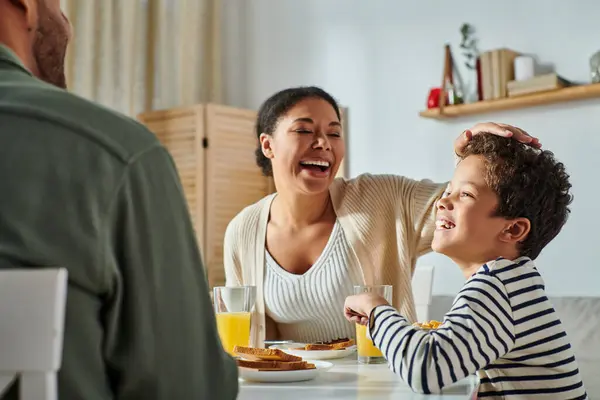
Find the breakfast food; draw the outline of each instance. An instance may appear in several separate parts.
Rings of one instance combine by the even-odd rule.
[[[314,344],[307,344],[303,347],[295,348],[295,350],[315,351],[326,350],[334,350],[333,345],[327,344],[320,344],[316,343]]]
[[[442,326],[442,322],[434,320],[430,320],[422,323],[417,323],[419,322],[414,323],[413,326],[423,329],[437,329],[441,324]]]
[[[322,350],[342,350],[351,346],[355,344],[354,339],[345,338],[338,339],[328,342],[318,342],[304,345],[304,347],[296,348],[293,350],[317,351]]]
[[[274,349],[254,348],[249,347],[235,346],[233,352],[238,356],[242,358],[247,360],[258,361],[283,361],[287,362],[296,361],[302,361],[302,357],[295,356],[284,352],[278,349]]]
[[[238,366],[242,368],[251,368],[260,371],[290,371],[299,370],[316,369],[315,365],[302,360],[301,357],[291,355],[278,349],[270,349],[235,346],[234,353],[241,358],[236,360]]]
[[[241,359],[237,359],[237,364],[239,367],[248,368],[258,369],[260,371],[287,371],[296,370],[313,369],[315,368],[314,364],[310,364],[305,361],[294,361],[290,362],[274,361],[254,361]]]
[[[347,348],[355,344],[354,339],[343,338],[345,339],[340,339],[329,342],[322,343],[308,344],[305,347],[306,350],[339,350]]]
[[[326,342],[318,342],[316,343],[323,344],[342,344],[350,342],[354,343],[353,342],[353,340],[348,338],[341,338]]]

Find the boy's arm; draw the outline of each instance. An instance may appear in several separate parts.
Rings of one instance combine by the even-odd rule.
[[[470,375],[508,353],[514,345],[514,326],[511,307],[504,285],[495,277],[483,274],[477,274],[466,283],[455,300],[452,309],[445,315],[443,324],[437,330],[424,330],[414,327],[391,306],[378,306],[372,312],[370,318],[371,334],[375,345],[382,350],[393,371],[400,376],[414,391],[426,394],[440,392],[442,388]]]

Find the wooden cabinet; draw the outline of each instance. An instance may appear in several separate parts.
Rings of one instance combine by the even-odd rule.
[[[148,112],[138,115],[139,120],[154,132],[173,157],[180,176],[200,247],[210,286],[224,285],[223,253],[223,238],[228,223],[240,210],[274,191],[272,179],[263,176],[255,161],[254,151],[257,144],[254,128],[256,116],[255,111],[214,104],[200,104],[189,107]]]

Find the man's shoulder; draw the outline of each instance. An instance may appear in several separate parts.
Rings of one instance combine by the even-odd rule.
[[[76,95],[32,79],[32,82],[18,83],[13,86],[9,85],[0,86],[0,114],[6,114],[22,120],[27,119],[29,125],[51,126],[55,129],[62,130],[102,150],[110,153],[125,162],[138,154],[158,145],[159,143],[155,135],[139,122],[129,117]]]

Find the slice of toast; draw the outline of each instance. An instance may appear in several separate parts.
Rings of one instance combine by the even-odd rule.
[[[347,342],[352,339],[346,338],[340,338],[327,342],[321,342],[319,343],[326,344],[335,344]]]
[[[305,361],[294,361],[290,362],[272,361],[255,361],[239,359],[240,360],[236,360],[238,366],[241,367],[262,370],[298,370],[307,369],[308,363]]]
[[[295,368],[290,370],[305,370],[316,369],[316,367],[315,365],[310,363],[306,363],[306,365],[302,368]],[[274,368],[260,368],[257,370],[262,371],[291,371],[287,369]]]
[[[340,339],[331,342],[323,343],[319,343],[309,344],[305,345],[304,350],[341,350],[354,345],[354,339]]]
[[[306,344],[304,350],[311,351],[313,351],[334,350],[334,346],[330,344]]]
[[[288,361],[286,362],[295,361],[302,361],[302,357],[295,356],[284,352],[278,349],[272,349],[254,348],[238,346],[235,346],[233,351],[237,355],[244,359],[254,361]]]
[[[335,348],[333,349],[344,349],[353,346],[355,343],[356,342],[352,339],[347,339],[347,340],[334,343],[331,345]]]

